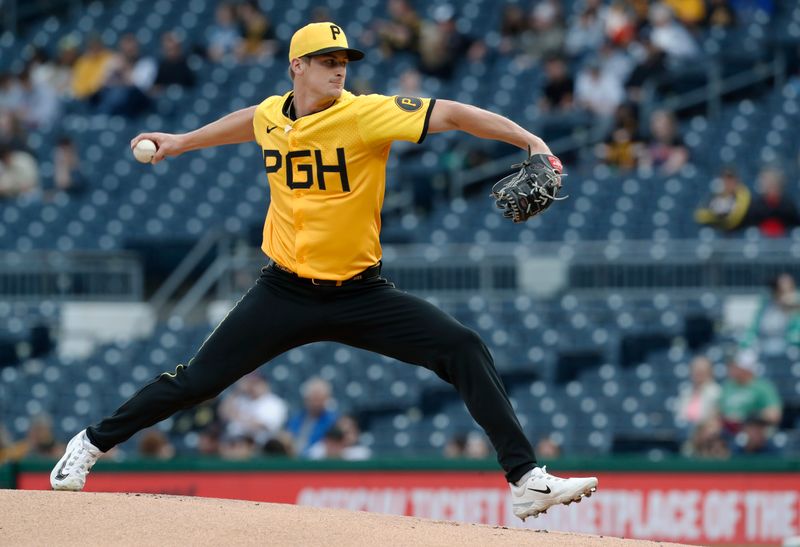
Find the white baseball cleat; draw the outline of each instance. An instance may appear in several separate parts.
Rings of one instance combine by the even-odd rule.
[[[100,449],[93,445],[89,440],[86,434],[86,430],[82,430],[70,440],[66,448],[65,453],[52,470],[50,476],[50,482],[53,490],[79,491],[83,489],[89,471],[102,453]]]
[[[597,488],[598,482],[597,477],[573,478],[559,478],[546,472],[546,466],[535,468],[516,485],[511,483],[513,513],[524,521],[528,517],[536,517],[552,506],[560,503],[566,505],[574,502],[580,502],[583,497],[590,497]]]

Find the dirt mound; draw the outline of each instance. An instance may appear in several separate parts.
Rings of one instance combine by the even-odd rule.
[[[656,546],[654,542],[562,533],[475,525],[369,513],[243,501],[163,495],[0,490],[0,545],[171,545],[279,545],[324,545],[328,547],[350,545],[447,546],[518,546],[523,545],[612,547]]]

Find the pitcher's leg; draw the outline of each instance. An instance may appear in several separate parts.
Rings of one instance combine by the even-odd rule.
[[[173,372],[164,372],[137,392],[112,415],[87,429],[89,440],[101,450],[106,451],[129,438],[138,431],[155,424],[180,410],[188,408],[217,395],[240,378],[284,351],[307,342],[303,333],[308,331],[309,316],[302,306],[282,297],[279,289],[258,282],[250,289],[206,340],[188,365],[179,364]]]
[[[533,449],[524,433],[511,405],[502,382],[497,373],[490,353],[477,334],[426,301],[386,286],[363,291],[349,304],[341,304],[336,319],[336,334],[339,341],[428,368],[454,386],[464,401],[471,415],[485,431],[497,452],[499,461],[509,481],[517,481],[537,464]]]

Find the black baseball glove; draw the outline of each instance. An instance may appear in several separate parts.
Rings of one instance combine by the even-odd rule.
[[[503,178],[493,186],[491,195],[496,201],[496,206],[503,211],[504,216],[511,219],[516,223],[524,222],[548,208],[555,201],[564,199],[568,196],[558,197],[561,186],[561,179],[563,170],[561,162],[557,157],[549,154],[532,154],[528,148],[528,157],[524,162],[511,166],[519,171]]]

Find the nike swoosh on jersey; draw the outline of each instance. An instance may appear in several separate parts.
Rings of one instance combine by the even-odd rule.
[[[266,129],[266,133],[268,134],[272,131],[277,128],[277,124],[276,126],[269,127]]]

